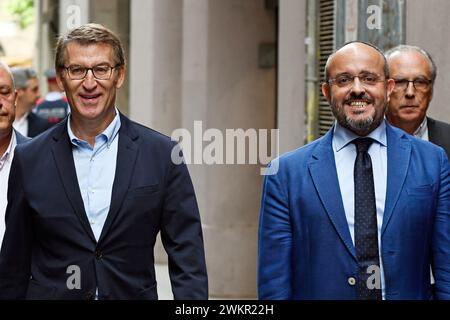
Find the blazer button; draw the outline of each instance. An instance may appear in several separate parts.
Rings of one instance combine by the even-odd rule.
[[[95,254],[96,259],[99,260],[103,258],[103,253],[100,251],[96,251]]]
[[[88,291],[85,296],[86,300],[94,300],[95,296],[93,292],[92,291]]]
[[[348,280],[348,284],[352,286],[354,286],[356,283],[356,279],[353,277],[349,277]]]

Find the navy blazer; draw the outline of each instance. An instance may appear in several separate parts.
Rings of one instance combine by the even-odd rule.
[[[438,145],[442,147],[446,152],[448,157],[450,157],[450,124],[443,122],[427,117],[427,123],[428,129],[429,141]]]
[[[51,127],[51,123],[50,125],[47,120],[39,116],[32,112],[29,112],[28,117],[27,115],[28,125],[28,137],[32,138],[47,130],[47,129]]]
[[[72,152],[72,146],[67,133],[67,119],[31,141],[17,147],[11,170],[6,217],[6,230],[0,257],[0,299],[94,299],[97,287],[99,299],[157,299],[153,252],[156,238],[159,231],[169,259],[169,269],[174,299],[208,299],[207,278],[200,218],[193,186],[185,164],[175,165],[171,160],[171,153],[175,143],[162,134],[135,123],[121,115],[116,172],[114,180],[110,209],[98,243],[95,238],[86,215],[77,179]],[[67,285],[74,270],[72,266],[79,267],[81,272],[81,289],[70,289]]]
[[[258,266],[258,287],[260,299],[357,299],[357,287],[351,278],[358,279],[358,264],[343,206],[332,146],[332,129],[323,138],[280,157],[278,172],[265,178],[260,216]],[[428,142],[411,137],[402,131],[387,124],[387,190],[381,236],[381,253],[385,276],[386,299],[430,299],[432,294],[430,283],[430,265],[432,265],[436,283],[436,299],[450,299],[450,180],[448,159],[443,149]]]
[[[18,130],[13,129],[16,135],[16,142],[17,144],[21,144],[30,140],[30,138],[24,136],[17,131]]]

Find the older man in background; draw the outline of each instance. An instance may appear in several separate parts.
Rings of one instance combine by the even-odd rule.
[[[12,125],[15,117],[15,106],[16,96],[12,74],[8,66],[0,62],[0,246],[2,242],[5,229],[5,212],[7,204],[7,197],[8,181],[11,164],[13,159],[15,146],[26,141],[27,139],[13,129]]]
[[[393,125],[405,131],[410,134],[438,145],[444,148],[448,156],[450,156],[450,125],[446,123],[432,119],[426,115],[428,108],[433,96],[433,88],[437,73],[437,68],[430,54],[423,49],[419,47],[407,45],[400,45],[386,52],[386,56],[390,69],[391,76],[395,81],[395,86],[393,90],[386,114],[388,121]]]

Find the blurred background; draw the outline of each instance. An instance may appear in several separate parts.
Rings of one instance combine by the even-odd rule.
[[[429,115],[450,123],[450,22],[450,1],[444,0],[145,0],[0,0],[0,59],[12,66],[33,66],[41,77],[41,93],[46,94],[44,71],[53,65],[56,37],[71,28],[89,22],[101,23],[116,32],[123,42],[127,53],[128,69],[127,81],[120,91],[117,103],[120,110],[134,120],[168,135],[178,128],[193,130],[194,121],[202,120],[204,130],[208,128],[279,129],[279,148],[281,153],[299,147],[323,135],[333,123],[332,114],[320,91],[324,65],[329,54],[349,40],[366,40],[385,50],[399,44],[418,45],[430,52],[439,68]],[[211,298],[256,299],[257,229],[262,177],[259,165],[189,165],[202,216]],[[161,299],[172,299],[163,247],[159,243],[156,249],[159,294]]]

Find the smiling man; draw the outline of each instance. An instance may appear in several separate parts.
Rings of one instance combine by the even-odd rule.
[[[123,48],[117,36],[101,25],[89,24],[72,30],[58,40],[55,65],[58,83],[66,92],[71,112],[67,118],[22,148],[17,148],[11,171],[6,218],[6,232],[0,256],[0,299],[157,299],[153,251],[157,234],[161,231],[161,238],[169,259],[169,271],[174,299],[208,299],[208,290],[201,224],[194,189],[185,164],[176,165],[170,160],[174,144],[168,137],[133,122],[120,113],[116,105],[116,94],[124,82],[126,69]]]
[[[432,144],[412,137],[385,122],[384,113],[395,83],[390,77],[386,60],[381,51],[368,43],[354,42],[345,45],[329,57],[325,69],[325,80],[322,90],[336,119],[335,124],[323,138],[277,158],[279,168],[277,174],[265,177],[260,215],[258,265],[258,290],[260,299],[351,299],[370,300],[393,299],[428,299],[432,297],[430,282],[430,266],[432,265],[436,280],[435,299],[450,299],[450,182],[448,159],[443,149]]]
[[[434,85],[437,74],[437,68],[430,54],[420,47],[407,45],[401,45],[391,49],[385,53],[389,66],[392,77],[396,83],[387,109],[386,116],[389,122],[393,125],[416,137],[432,142],[442,147],[446,150],[448,157],[450,154],[450,124],[446,123],[427,117],[427,111],[433,96]]]

